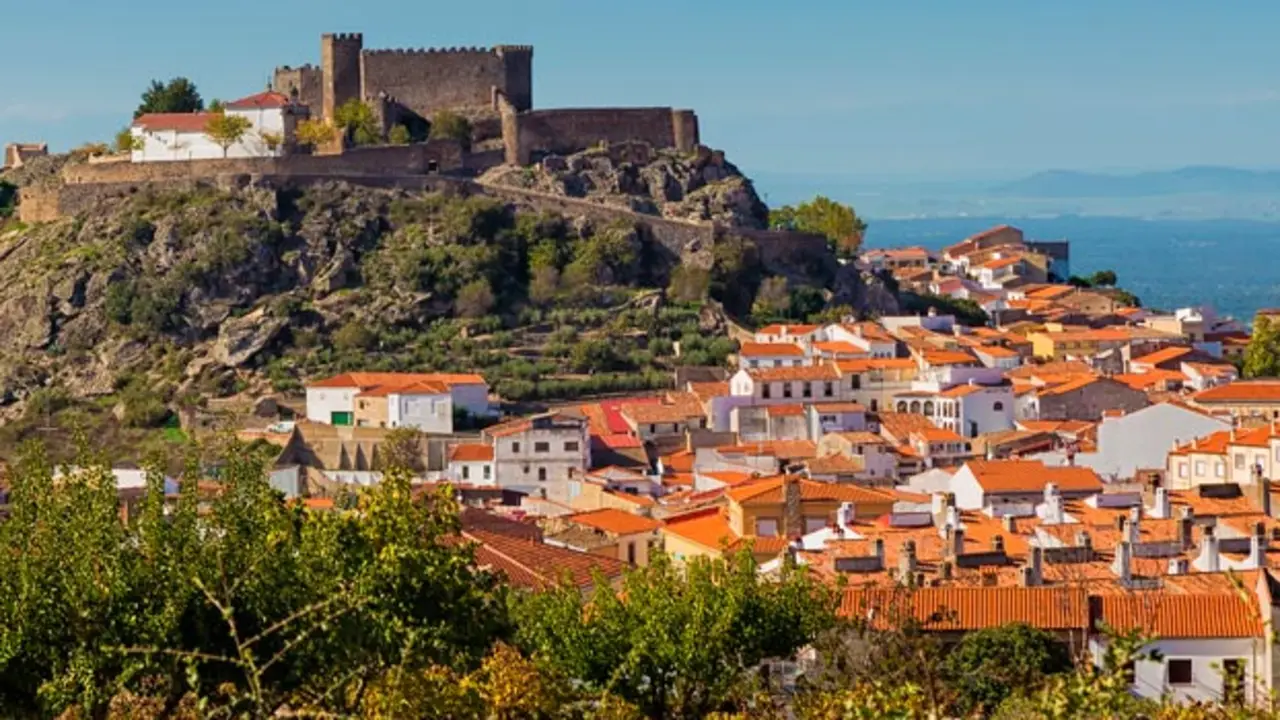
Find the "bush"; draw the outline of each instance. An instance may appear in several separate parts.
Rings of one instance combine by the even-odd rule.
[[[455,308],[458,314],[467,318],[479,318],[486,315],[493,307],[495,303],[495,299],[489,283],[486,279],[480,278],[467,283],[459,290],[455,303]]]
[[[376,335],[365,323],[355,320],[350,320],[333,333],[332,339],[334,346],[341,350],[367,350],[372,349],[377,339]]]
[[[569,361],[571,367],[574,371],[582,373],[593,372],[607,372],[626,369],[629,367],[627,362],[618,352],[614,343],[603,339],[593,339],[579,342],[571,351]]]
[[[0,219],[7,218],[12,215],[16,206],[18,194],[18,188],[11,183],[0,180]]]
[[[463,116],[448,110],[440,110],[433,115],[430,126],[429,137],[433,139],[443,139],[454,140],[462,144],[464,149],[470,149],[472,133],[472,128],[469,120]]]
[[[412,139],[409,130],[403,125],[396,125],[389,131],[388,138],[388,142],[394,145],[409,145]]]

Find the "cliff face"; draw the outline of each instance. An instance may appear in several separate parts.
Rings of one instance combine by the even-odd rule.
[[[767,227],[768,209],[756,193],[751,181],[719,153],[703,150],[697,153],[681,153],[669,150],[656,150],[643,143],[622,143],[565,156],[548,156],[538,165],[525,168],[502,166],[491,169],[480,180],[486,183],[516,187],[624,207],[640,213],[676,219],[704,222],[712,221],[731,226],[758,229]]]

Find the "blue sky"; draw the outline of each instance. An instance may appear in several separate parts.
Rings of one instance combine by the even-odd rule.
[[[677,105],[698,110],[706,143],[722,148],[748,173],[923,179],[1013,176],[1049,168],[1108,170],[1171,168],[1195,163],[1280,167],[1280,43],[1275,42],[1280,3],[1269,0],[1212,3],[1186,0],[1042,0],[894,1],[814,0],[785,3],[756,0],[468,0],[464,2],[312,0],[226,0],[190,3],[167,0],[0,0],[9,70],[0,81],[0,142],[46,140],[61,149],[90,139],[105,140],[126,124],[148,80],[187,74],[207,97],[236,98],[262,89],[275,65],[318,61],[320,32],[362,31],[368,47],[534,44],[535,104],[540,107],[602,105]]]

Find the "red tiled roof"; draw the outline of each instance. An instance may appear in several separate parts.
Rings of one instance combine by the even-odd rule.
[[[797,357],[804,357],[804,349],[795,344],[782,342],[778,343],[743,342],[737,354],[746,357],[776,356]]]
[[[925,350],[922,354],[923,359],[927,364],[932,366],[945,365],[974,365],[978,364],[977,359],[965,352],[942,350]]]
[[[494,458],[494,449],[491,445],[480,443],[463,443],[452,447],[449,454],[449,461],[454,462],[491,462]]]
[[[1182,346],[1171,346],[1156,351],[1135,359],[1131,360],[1131,364],[1141,364],[1154,366],[1171,361],[1193,352],[1193,348]]]
[[[755,368],[747,370],[748,375],[754,380],[765,382],[806,381],[833,381],[839,379],[840,374],[834,366],[827,364],[805,366],[766,368]]]
[[[1209,388],[1193,395],[1192,400],[1198,403],[1213,403],[1217,402],[1230,403],[1239,403],[1260,402],[1265,403],[1280,402],[1280,380],[1248,380],[1234,382]]]
[[[825,402],[823,403],[813,403],[812,406],[818,413],[833,413],[837,414],[844,413],[863,413],[867,410],[864,406],[856,402]]]
[[[225,107],[229,109],[283,108],[293,104],[292,100],[287,96],[281,93],[272,91],[265,91],[226,104]]]
[[[804,413],[804,407],[799,404],[780,404],[766,406],[766,413],[771,417],[796,416],[802,416]]]
[[[515,586],[530,589],[544,589],[557,585],[566,575],[578,587],[590,587],[593,583],[593,571],[599,571],[606,579],[613,580],[622,576],[629,565],[614,558],[580,552],[543,543],[479,529],[464,530],[464,537],[479,543],[475,552],[477,564],[502,574]]]
[[[663,534],[672,534],[711,549],[718,550],[722,544],[731,544],[739,539],[727,522],[723,509],[719,507],[711,507],[686,514],[667,518],[662,529]]]
[[[370,388],[386,386],[400,387],[413,385],[419,383],[439,383],[447,386],[456,385],[485,385],[485,379],[480,374],[463,374],[431,373],[427,374],[407,373],[351,372],[308,383],[307,388]]]
[[[1241,638],[1262,637],[1266,632],[1256,606],[1233,591],[1220,593],[1176,595],[1168,593],[1106,594],[1092,598],[1097,620],[1120,630],[1136,628],[1163,638]]]
[[[838,613],[849,618],[870,619],[872,626],[886,626],[904,615],[925,624],[928,629],[966,631],[983,629],[1013,623],[1024,623],[1043,630],[1083,630],[1089,625],[1089,601],[1082,588],[1034,587],[939,587],[910,590],[902,589],[845,589]]]
[[[1046,466],[1041,461],[1023,460],[974,460],[966,464],[985,492],[1041,492],[1048,483],[1054,483],[1062,491],[1088,491],[1101,492],[1103,485],[1093,469],[1077,466]]]
[[[802,459],[816,456],[816,443],[805,440],[775,440],[773,441],[751,442],[722,446],[716,448],[721,454],[740,454],[748,456],[771,456],[787,459]]]
[[[662,525],[658,521],[645,517],[613,508],[605,508],[597,510],[581,513],[570,516],[570,521],[617,535],[627,535],[654,531]]]
[[[630,433],[631,427],[622,416],[623,405],[633,406],[643,404],[658,404],[661,400],[657,397],[641,397],[602,401],[598,404],[602,411],[608,430],[612,433]]]
[[[915,369],[917,365],[915,360],[910,358],[858,358],[860,359],[838,360],[834,363],[842,373],[859,373],[874,370],[905,369]]]
[[[801,500],[867,503],[888,503],[893,501],[892,497],[878,490],[857,485],[821,482],[795,477],[794,482],[798,483]],[[783,487],[786,478],[780,477],[767,478],[733,487],[726,492],[729,498],[743,505],[775,504],[783,502]]]
[[[166,130],[188,133],[203,133],[210,119],[214,117],[217,113],[200,112],[198,113],[152,113],[141,115],[133,121],[132,126],[142,128],[149,131]]]
[[[759,334],[772,335],[802,335],[811,333],[819,329],[820,325],[808,324],[796,324],[792,325],[780,324],[772,324],[762,328],[756,332]]]

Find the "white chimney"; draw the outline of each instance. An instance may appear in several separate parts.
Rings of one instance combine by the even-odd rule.
[[[946,493],[942,492],[934,492],[931,497],[931,509],[933,514],[940,515],[945,511],[946,505]]]
[[[1199,554],[1194,563],[1195,567],[1202,572],[1218,572],[1220,568],[1219,541],[1216,535],[1216,528],[1211,525],[1203,526]]]
[[[855,506],[853,502],[842,502],[837,513],[837,524],[842,536],[846,534],[851,534],[853,531],[851,527],[855,517]]]
[[[1154,518],[1167,519],[1172,517],[1171,501],[1169,497],[1167,489],[1161,487],[1155,489],[1154,502],[1150,515]]]
[[[1187,559],[1182,557],[1175,557],[1170,559],[1168,570],[1168,574],[1173,575],[1180,575],[1187,574],[1189,568]]]
[[[1266,533],[1266,526],[1262,521],[1255,524],[1254,531],[1250,539],[1250,551],[1246,563],[1247,568],[1258,569],[1265,568],[1267,564],[1267,557],[1266,553],[1268,543]]]
[[[1131,567],[1132,546],[1129,540],[1125,539],[1118,543],[1115,550],[1115,557],[1111,568],[1123,585],[1130,583],[1132,578]]]
[[[1065,513],[1064,500],[1056,484],[1052,483],[1047,483],[1044,491],[1045,507],[1043,523],[1051,525],[1065,523]]]

